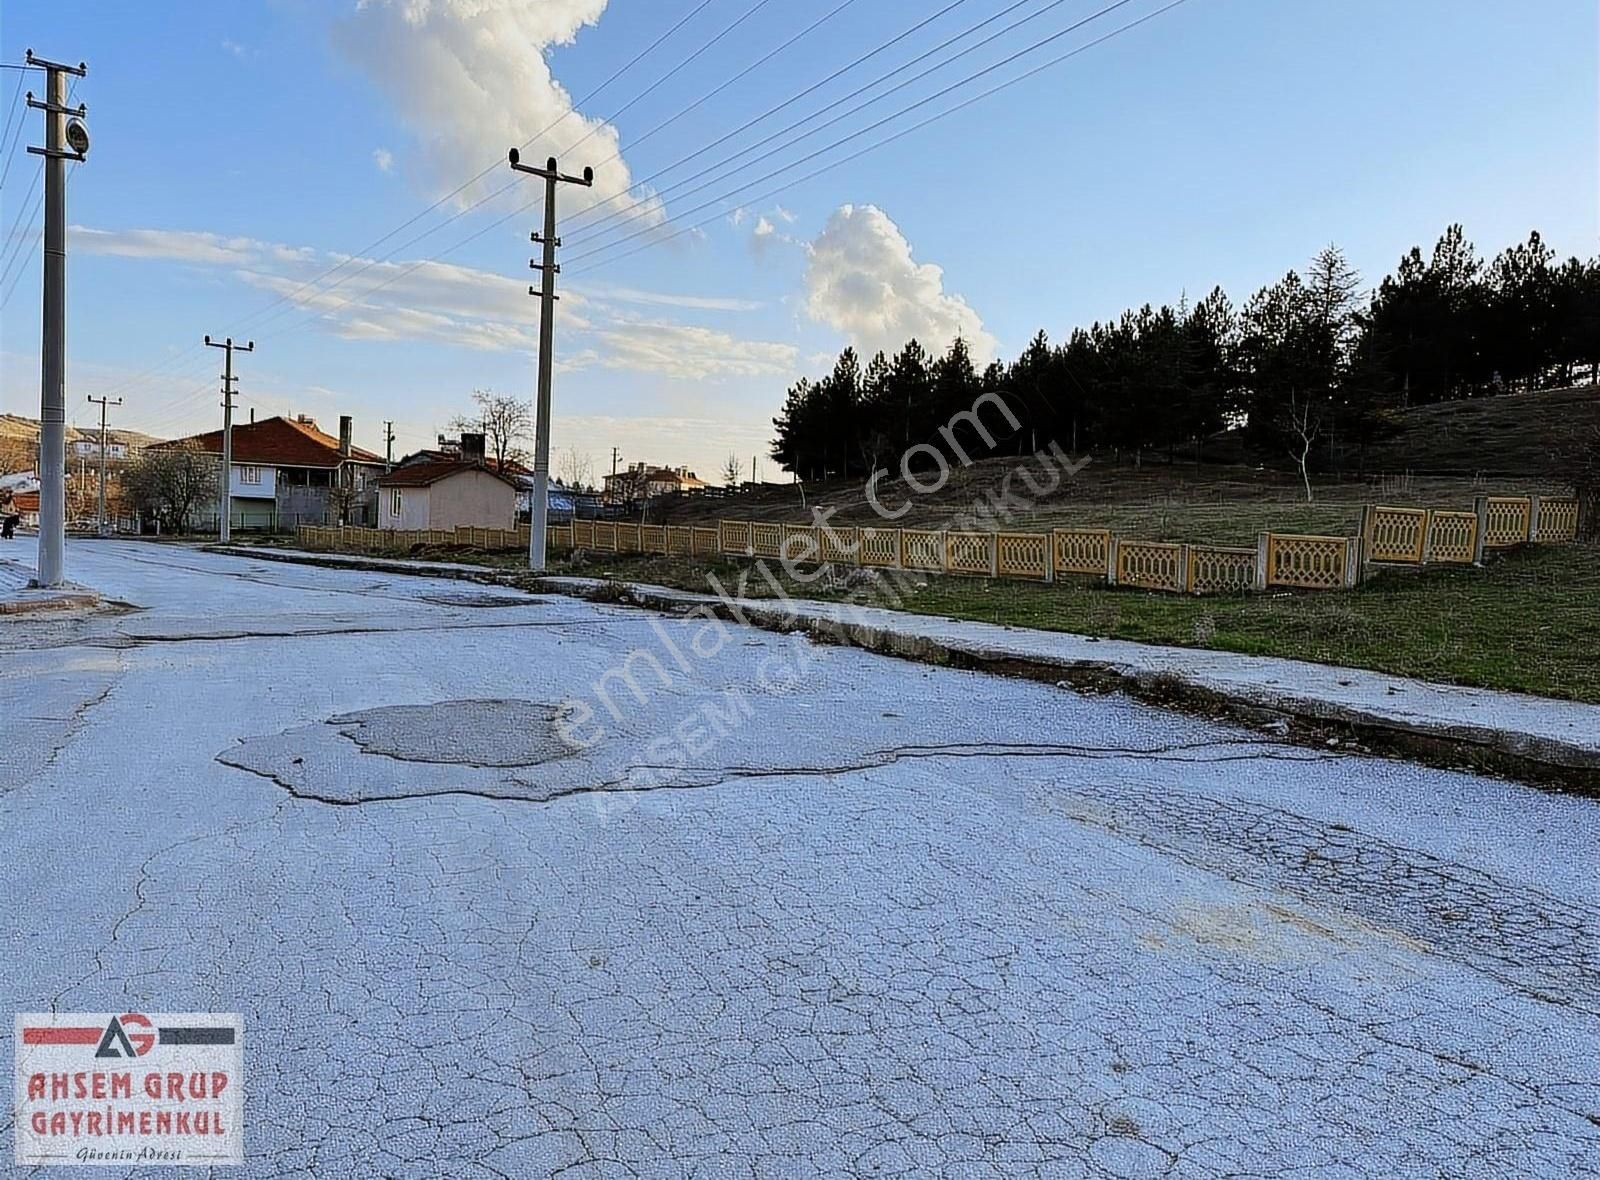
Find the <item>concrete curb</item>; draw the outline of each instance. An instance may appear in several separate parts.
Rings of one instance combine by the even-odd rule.
[[[1600,795],[1600,707],[1434,684],[1370,672],[1193,649],[1167,648],[822,602],[731,599],[634,583],[571,577],[538,577],[466,565],[214,546],[211,551],[279,561],[522,586],[606,603],[679,614],[706,608],[722,618],[780,632],[801,632],[820,642],[845,644],[905,659],[1041,681],[1090,692],[1121,692],[1151,703],[1277,729],[1279,736],[1307,745],[1353,745],[1450,768],[1467,768],[1588,795]],[[1331,676],[1359,688],[1343,696],[1310,689]],[[1427,697],[1434,710],[1380,702]],[[1521,717],[1524,727],[1491,718],[1496,711]],[[1096,648],[1094,655],[1069,649]],[[1378,700],[1355,699],[1363,692]],[[1290,683],[1267,678],[1273,672]],[[1481,717],[1468,715],[1483,705]]]

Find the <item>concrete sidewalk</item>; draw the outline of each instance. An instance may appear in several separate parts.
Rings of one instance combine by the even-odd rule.
[[[1362,741],[1448,764],[1486,768],[1533,781],[1552,781],[1600,792],[1600,706],[1459,686],[1307,662],[1206,650],[1152,645],[925,616],[883,609],[804,600],[730,599],[653,586],[569,577],[546,577],[541,585],[555,592],[620,601],[671,613],[709,607],[722,617],[768,629],[805,632],[823,641],[844,643],[905,658],[1062,682],[1067,687],[1128,692],[1147,700],[1232,713],[1249,721],[1291,722],[1321,733],[1351,730]],[[506,574],[477,566],[248,548],[219,550],[252,557],[477,580],[504,578]]]
[[[34,588],[32,583],[36,573],[37,551],[37,537],[20,535],[8,542],[0,542],[0,617],[44,611],[92,607],[100,602],[99,596],[89,589],[69,583],[59,588],[47,590]]]

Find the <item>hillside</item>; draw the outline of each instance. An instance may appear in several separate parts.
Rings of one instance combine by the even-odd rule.
[[[1451,475],[1474,474],[1524,476],[1554,473],[1551,449],[1570,434],[1575,423],[1600,420],[1600,386],[1592,386],[1442,403],[1414,409],[1400,416],[1401,431],[1368,449],[1368,470]]]
[[[21,441],[32,447],[36,442],[39,428],[38,420],[10,414],[0,414],[0,442]],[[139,448],[161,440],[140,432],[123,429],[112,428],[107,432],[113,441],[122,442],[133,448]],[[80,438],[97,439],[99,429],[75,428],[69,425],[67,429],[67,438],[69,442]]]
[[[1365,475],[1314,474],[1315,503],[1308,504],[1296,473],[1245,463],[1145,461],[1135,466],[1126,456],[1094,455],[1086,468],[1045,498],[1015,513],[1009,523],[1013,528],[1106,527],[1125,535],[1176,541],[1249,544],[1262,529],[1347,535],[1357,531],[1361,505],[1375,501],[1466,509],[1482,493],[1548,493],[1564,491],[1549,450],[1575,420],[1600,413],[1600,386],[1440,404],[1401,413],[1398,432],[1369,450]],[[996,490],[1020,462],[1011,456],[955,468],[947,484],[934,494],[909,496],[897,478],[882,481],[879,500],[892,507],[910,505],[907,513],[891,522],[879,517],[867,500],[861,479],[838,479],[806,485],[770,484],[653,504],[649,519],[678,524],[744,519],[802,522],[814,507],[831,508],[838,523],[944,528]],[[1213,442],[1212,455],[1225,455],[1233,439]]]

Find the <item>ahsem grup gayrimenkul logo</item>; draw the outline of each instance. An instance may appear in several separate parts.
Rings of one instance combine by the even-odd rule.
[[[14,1157],[17,1165],[126,1164],[214,1166],[243,1163],[243,1118],[242,1019],[238,1013],[123,1013],[21,1013],[15,1023]]]

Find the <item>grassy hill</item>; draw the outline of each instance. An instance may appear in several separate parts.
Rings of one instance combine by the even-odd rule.
[[[1308,504],[1297,474],[1244,462],[1200,464],[1100,455],[1048,497],[1011,517],[1012,528],[1105,527],[1129,537],[1220,544],[1251,544],[1260,530],[1351,535],[1357,530],[1361,506],[1376,501],[1395,504],[1467,508],[1479,493],[1556,493],[1564,490],[1549,454],[1554,441],[1585,415],[1600,416],[1600,387],[1585,388],[1457,402],[1419,408],[1398,416],[1398,431],[1369,450],[1365,476],[1324,473],[1313,476],[1315,502]],[[651,520],[677,524],[710,522],[720,518],[804,522],[814,507],[833,508],[837,523],[943,528],[998,489],[1022,461],[1014,457],[981,460],[968,468],[955,467],[947,484],[935,494],[912,495],[894,478],[880,484],[880,500],[891,505],[910,504],[910,511],[894,522],[884,522],[869,504],[861,478],[806,484],[769,484],[651,507]],[[1212,453],[1227,453],[1222,439]]]
[[[10,414],[0,414],[0,442],[21,442],[31,447],[36,445],[39,429],[38,420]],[[129,430],[112,428],[108,432],[113,440],[125,443],[132,448],[139,448],[161,440],[143,433]],[[81,438],[98,439],[98,429],[79,429],[68,425],[66,435],[68,442]]]

